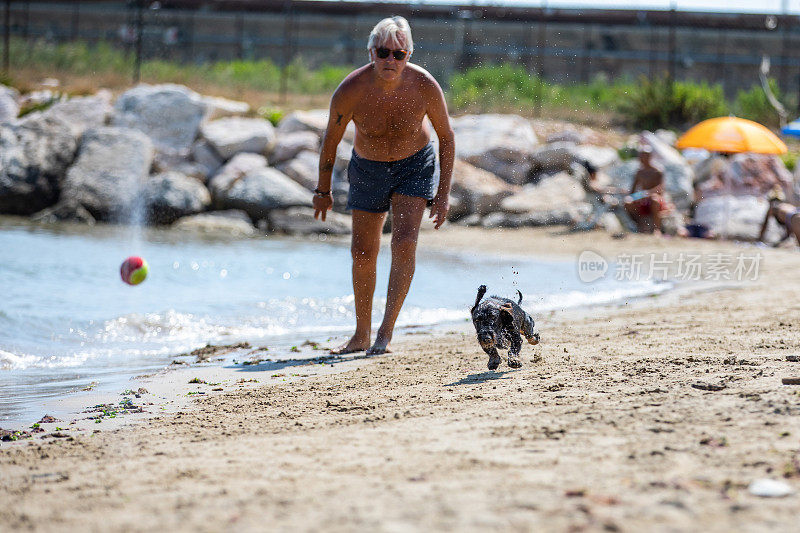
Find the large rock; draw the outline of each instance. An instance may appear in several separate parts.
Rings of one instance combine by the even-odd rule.
[[[117,100],[112,121],[112,125],[140,130],[148,136],[157,150],[163,152],[174,152],[186,154],[197,136],[199,128],[206,111],[205,106],[200,95],[181,85],[169,84],[151,86],[143,84],[125,92]]]
[[[280,164],[276,165],[277,169],[308,190],[313,190],[317,186],[319,174],[319,154],[315,152],[304,150],[299,153],[295,158]]]
[[[264,154],[275,139],[275,130],[271,123],[263,119],[255,118],[227,117],[203,124],[201,128],[201,133],[203,137],[225,161],[239,153],[246,152]]]
[[[601,146],[609,145],[609,134],[615,135],[607,130],[599,131],[586,126],[582,126],[569,122],[550,119],[538,119],[534,118],[529,120],[538,139],[545,139],[547,143],[561,142],[565,141],[572,142],[576,144],[587,144]]]
[[[319,233],[340,235],[349,234],[352,230],[351,217],[334,212],[327,212],[325,221],[314,218],[314,209],[310,207],[293,207],[286,209],[278,209],[270,211],[268,218],[270,230],[280,232],[297,235],[321,234]]]
[[[700,200],[694,210],[694,222],[704,225],[720,236],[734,239],[751,240],[757,239],[768,208],[768,201],[762,196],[745,196],[720,195]],[[782,236],[776,225],[771,225],[771,232],[767,235],[767,240],[776,240]]]
[[[333,171],[335,175],[338,175],[342,181],[347,181],[347,170],[352,156],[353,148],[353,144],[342,140],[337,147],[336,157]]]
[[[90,225],[94,225],[96,221],[94,217],[75,199],[65,199],[54,205],[32,215],[31,220],[35,222],[47,223],[70,222],[75,222]]]
[[[618,152],[612,148],[587,145],[578,145],[568,142],[557,142],[546,145],[535,150],[531,157],[534,172],[548,172],[569,171],[573,161],[587,161],[599,170],[619,161]]]
[[[568,128],[560,131],[551,133],[546,136],[546,143],[558,143],[565,142],[573,144],[582,144],[586,143],[586,136],[574,129]]]
[[[515,213],[497,212],[491,213],[481,219],[479,225],[486,228],[516,228],[529,226],[533,227],[565,225],[571,225],[586,218],[591,212],[591,206],[587,203],[579,203],[568,207],[558,208],[547,211],[541,211],[525,213]],[[469,220],[467,225],[474,225],[473,220]]]
[[[178,172],[167,172],[150,177],[144,187],[143,191],[147,213],[147,221],[153,224],[166,225],[171,224],[181,217],[202,212],[211,204],[210,192],[199,181]]]
[[[209,180],[208,185],[213,198],[220,196],[233,185],[233,183],[241,179],[248,173],[257,169],[267,168],[267,161],[265,157],[261,155],[252,153],[242,153],[235,156],[229,161]]]
[[[225,161],[222,158],[210,144],[206,141],[201,139],[192,145],[191,150],[191,154],[192,160],[203,167],[205,175],[208,177],[215,175]]]
[[[244,210],[254,220],[265,219],[271,210],[299,206],[311,206],[311,194],[304,188],[279,171],[273,168],[259,168],[249,172],[240,179],[234,181],[227,187],[216,192],[214,198],[216,205],[222,208]]]
[[[566,172],[562,172],[550,177],[544,178],[536,184],[526,185],[520,192],[501,201],[499,211],[516,214],[529,213],[545,213],[545,219],[547,213],[558,211],[560,213],[571,209],[585,202],[586,193],[576,179]]]
[[[319,137],[313,132],[307,130],[302,132],[295,132],[284,135],[279,135],[270,153],[269,160],[272,165],[276,165],[295,158],[300,152],[305,151],[315,152],[319,150]]]
[[[295,111],[282,118],[277,127],[277,134],[282,135],[297,132],[308,131],[312,132],[321,137],[326,130],[328,119],[328,110],[324,109],[318,109],[307,111]]]
[[[208,181],[209,175],[207,167],[197,162],[178,155],[169,155],[161,153],[156,153],[153,161],[152,170],[153,174],[158,174],[168,172],[176,172],[192,178],[204,184]]]
[[[654,164],[660,166],[664,174],[664,187],[671,200],[680,211],[687,212],[694,200],[693,172],[688,165],[662,164],[654,161]],[[605,170],[609,177],[612,186],[625,189],[630,189],[640,165],[638,160],[634,159],[615,164]]]
[[[275,167],[306,189],[311,190],[316,188],[319,176],[319,154],[315,152],[303,151],[298,154],[296,158]],[[335,167],[332,176],[333,210],[340,213],[347,213],[347,198],[349,191],[346,169],[338,172]]]
[[[230,210],[226,211],[219,211],[182,217],[170,227],[180,230],[215,236],[229,236],[238,237],[255,235],[256,230],[246,212],[238,210]]]
[[[144,206],[142,188],[149,174],[154,152],[153,145],[149,138],[143,133],[134,129],[111,127],[102,127],[87,130],[82,137],[78,158],[68,171],[63,187],[61,198],[65,201],[75,201],[91,213],[98,220],[138,223],[143,222]]]
[[[0,213],[27,215],[35,213],[51,205],[58,199],[60,184],[75,156],[77,143],[68,124],[56,118],[38,115],[25,118],[17,122],[0,125]]]
[[[456,219],[462,216],[475,213],[482,215],[498,210],[501,201],[519,191],[519,187],[508,184],[493,174],[457,159],[454,165],[451,187],[451,218]]]
[[[245,115],[250,112],[250,105],[245,102],[231,100],[220,97],[201,95],[201,99],[206,109],[206,113],[205,120],[210,121],[225,117]]]
[[[485,114],[487,115],[467,115],[452,120],[456,143],[456,156],[478,167],[493,173],[512,184],[522,184],[527,180],[531,167],[530,158],[538,141],[530,123],[522,117],[514,115]]]
[[[327,109],[317,109],[308,111],[294,111],[282,119],[278,125],[277,132],[279,136],[294,132],[309,131],[314,132],[321,139],[327,127],[329,113]],[[352,144],[354,139],[355,129],[354,124],[350,121],[343,136],[344,140]]]
[[[66,98],[66,96],[54,91],[47,89],[29,92],[21,96],[19,100],[20,107],[24,108],[37,107],[43,109],[61,100]]]
[[[112,94],[107,90],[101,90],[96,95],[81,97],[77,97],[57,102],[42,113],[46,116],[55,117],[69,124],[75,136],[80,137],[86,129],[104,126],[113,111],[111,104]]]
[[[12,121],[18,116],[20,109],[19,101],[20,97],[19,93],[16,89],[2,85],[0,85],[0,124]]]

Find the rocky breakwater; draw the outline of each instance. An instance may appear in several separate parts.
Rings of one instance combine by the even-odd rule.
[[[320,145],[328,119],[327,110],[294,111],[275,124],[254,115],[245,103],[201,95],[182,85],[137,85],[114,100],[108,90],[84,97],[55,100],[49,108],[18,117],[24,96],[0,85],[0,213],[29,216],[42,221],[141,223],[246,235],[261,232],[349,234],[352,225],[346,213],[347,169],[355,136],[351,123],[337,151],[333,180],[334,210],[324,223],[313,218],[311,193],[317,182]],[[639,164],[635,159],[622,160],[625,135],[555,121],[531,120],[515,115],[487,114],[453,118],[457,152],[452,185],[450,222],[455,224],[506,227],[572,224],[586,217],[592,210],[580,181],[586,173],[580,162],[587,162],[599,170],[599,183],[629,189]],[[632,147],[648,144],[665,175],[665,186],[673,208],[665,218],[668,232],[692,221],[707,225],[718,234],[753,239],[766,210],[765,191],[778,184],[794,199],[797,182],[777,157],[741,155],[725,161],[729,169],[722,179],[712,158],[691,164],[673,147],[674,135],[644,132],[629,138]]]
[[[139,85],[120,95],[115,102],[106,90],[93,96],[57,100],[49,108],[18,117],[20,95],[9,87],[0,90],[0,213],[29,216],[44,223],[66,220],[88,223],[103,222],[167,225],[208,232],[217,230],[245,235],[261,230],[297,233],[349,233],[350,218],[335,212],[324,225],[314,221],[310,195],[316,180],[319,143],[326,119],[318,114],[299,112],[289,115],[277,128],[267,120],[252,117],[248,104],[200,95],[182,85]],[[347,164],[337,163],[339,174]]]

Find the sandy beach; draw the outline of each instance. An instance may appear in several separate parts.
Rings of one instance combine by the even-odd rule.
[[[795,246],[774,250],[727,242],[662,239],[637,234],[618,241],[601,232],[566,236],[556,229],[486,230],[450,227],[440,232],[422,232],[420,254],[431,248],[509,254],[574,258],[589,248],[609,258],[631,253],[763,254],[756,280],[687,286],[660,296],[588,310],[573,310],[534,317],[543,339],[539,347],[523,346],[523,369],[490,372],[468,323],[442,331],[408,329],[398,333],[390,355],[306,364],[276,370],[273,366],[225,378],[225,385],[185,384],[185,378],[200,370],[182,369],[174,384],[201,392],[168,409],[125,417],[129,424],[93,423],[56,431],[53,424],[30,440],[0,444],[0,522],[5,528],[42,531],[247,530],[294,531],[533,531],[789,531],[797,528],[800,475],[800,386],[782,385],[782,378],[800,377],[800,364],[786,359],[800,354],[800,254]],[[765,477],[787,483],[795,492],[784,498],[762,498],[749,493],[749,483]],[[202,380],[211,383],[218,374],[204,366]]]

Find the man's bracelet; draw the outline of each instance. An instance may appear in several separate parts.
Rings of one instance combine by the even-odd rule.
[[[331,192],[330,190],[326,191],[320,191],[319,188],[315,188],[313,192],[318,196],[321,197],[329,197],[331,196]]]

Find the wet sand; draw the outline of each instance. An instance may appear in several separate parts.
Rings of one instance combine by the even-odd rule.
[[[105,420],[81,430],[62,427],[64,437],[51,437],[54,426],[26,441],[0,444],[0,521],[5,527],[40,530],[193,530],[460,531],[595,530],[626,531],[722,530],[773,531],[796,529],[800,479],[800,386],[781,385],[782,377],[800,377],[800,364],[786,359],[800,353],[800,256],[797,249],[765,250],[728,243],[632,236],[616,241],[602,233],[563,236],[553,229],[503,231],[450,228],[422,234],[422,246],[499,253],[574,257],[589,248],[609,257],[632,252],[763,253],[758,280],[739,284],[723,283],[598,309],[560,312],[535,317],[543,340],[539,347],[523,346],[523,369],[490,371],[467,323],[443,332],[407,330],[393,342],[393,354],[279,370],[267,366],[247,373],[260,382],[179,385],[207,394],[190,396],[178,407],[125,416],[133,423],[114,426]],[[760,498],[748,492],[748,484],[763,477],[784,481],[796,492],[786,498]],[[132,402],[147,402],[151,392]],[[196,370],[189,368],[175,385]]]

